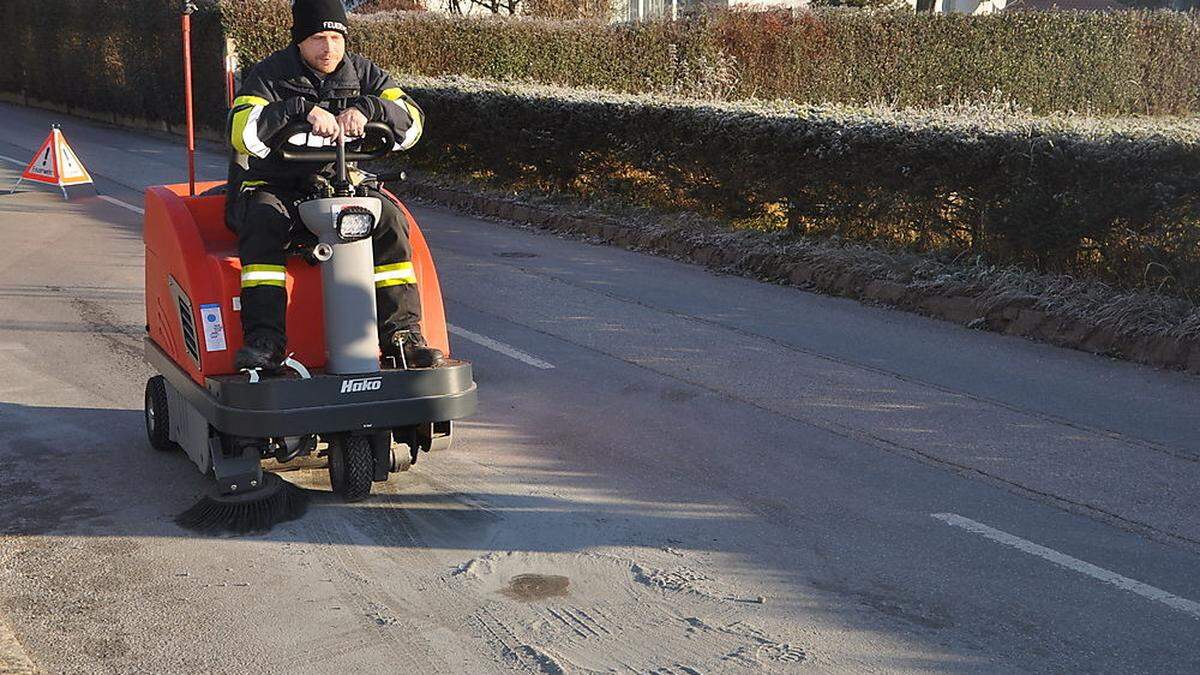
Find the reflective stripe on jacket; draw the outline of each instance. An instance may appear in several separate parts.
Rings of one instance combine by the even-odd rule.
[[[357,108],[371,121],[381,121],[390,125],[398,141],[396,150],[410,149],[419,139],[424,126],[424,114],[414,100],[403,91],[386,72],[364,57],[348,52],[336,71],[320,79],[302,60],[297,46],[293,45],[276,52],[249,69],[237,94],[228,117],[227,130],[232,152],[229,171],[229,195],[235,196],[246,183],[257,185],[272,184],[294,188],[316,174],[332,175],[331,165],[320,165],[288,163],[271,156],[270,143],[291,122],[305,119],[314,106],[328,107],[334,99],[347,99],[350,105]]]

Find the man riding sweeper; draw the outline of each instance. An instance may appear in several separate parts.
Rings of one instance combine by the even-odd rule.
[[[419,226],[405,207],[369,175],[352,169],[352,162],[380,159],[417,141],[423,123],[420,109],[377,67],[344,51],[345,15],[338,0],[296,0],[294,44],[252,68],[229,116],[234,153],[229,182],[148,187],[145,204],[147,359],[160,374],[148,379],[145,395],[145,423],[151,446],[164,451],[182,448],[201,472],[213,478],[212,493],[176,520],[184,526],[205,531],[257,531],[301,515],[308,493],[262,469],[263,459],[285,464],[309,455],[327,456],[332,490],[350,503],[368,497],[372,485],[408,468],[421,453],[450,446],[453,421],[472,415],[477,401],[470,363],[452,359],[436,268]],[[185,76],[190,88],[190,51],[184,48]],[[190,4],[181,18],[186,42]],[[228,325],[225,319],[241,313],[241,321]]]
[[[250,69],[234,101],[229,120],[230,139],[234,152],[230,165],[227,198],[227,223],[238,235],[238,249],[242,264],[241,319],[245,341],[235,360],[238,368],[278,371],[286,355],[286,276],[285,253],[298,225],[295,203],[315,185],[333,177],[331,166],[286,162],[273,155],[266,142],[295,121],[307,120],[314,136],[332,139],[343,133],[350,138],[361,137],[368,122],[382,122],[392,129],[399,142],[397,150],[407,150],[419,140],[423,125],[423,111],[383,70],[362,56],[346,52],[347,16],[341,0],[296,0],[293,6],[292,45],[271,55]],[[403,357],[408,364],[418,367],[440,366],[445,355],[429,345],[419,331],[420,303],[406,223],[398,208],[385,198],[373,241],[380,343],[385,356]]]

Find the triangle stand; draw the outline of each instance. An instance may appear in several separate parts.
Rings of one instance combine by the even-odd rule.
[[[54,123],[50,133],[11,189],[10,194],[15,193],[22,182],[27,181],[58,187],[66,200],[70,200],[73,192],[78,196],[94,196],[96,192],[93,180],[63,135],[58,125]]]

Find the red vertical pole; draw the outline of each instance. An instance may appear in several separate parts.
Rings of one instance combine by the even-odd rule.
[[[230,41],[227,38],[225,50],[225,68],[227,99],[227,106],[232,109],[235,96],[235,82],[236,58],[231,49]]]
[[[196,7],[190,2],[186,2],[183,9],[182,18],[183,54],[184,60],[185,98],[187,133],[188,166],[189,184],[189,196],[195,196],[195,146],[193,108],[192,76],[190,35],[191,29],[190,16]]]
[[[228,70],[226,74],[227,102],[227,107],[232,108],[234,99],[234,72],[231,65],[227,65]],[[231,63],[227,61],[227,64]]]

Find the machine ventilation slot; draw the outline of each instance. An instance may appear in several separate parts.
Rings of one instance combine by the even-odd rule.
[[[193,360],[199,360],[199,355],[197,338],[195,330],[194,319],[192,315],[190,306],[180,297],[179,303],[179,307],[184,344],[186,349]]]
[[[179,315],[183,345],[188,355],[199,369],[201,365],[198,336],[190,299],[172,276],[168,276],[168,286],[176,303]]]

